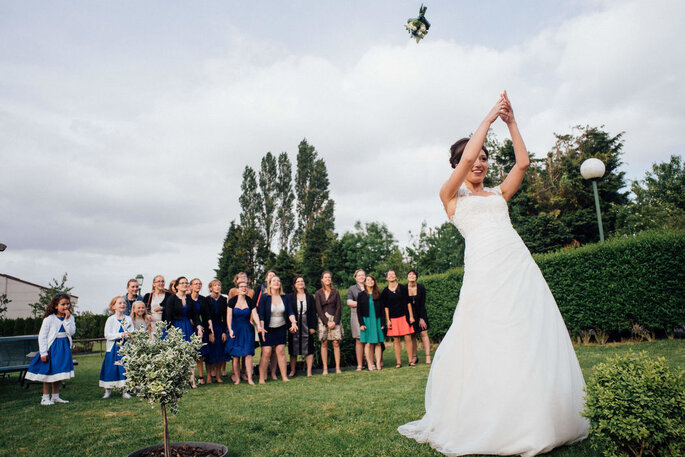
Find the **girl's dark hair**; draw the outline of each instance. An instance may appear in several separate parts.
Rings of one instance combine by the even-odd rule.
[[[380,297],[380,292],[377,286],[376,278],[372,275],[367,275],[367,278],[372,278],[374,282],[374,284],[372,288],[372,298],[377,301]],[[366,291],[366,287],[365,285],[365,289]]]
[[[453,144],[450,148],[450,163],[452,168],[455,168],[460,161],[464,150],[466,145],[471,138],[462,138]],[[489,153],[485,146],[482,146],[482,149],[485,153],[489,159]]]
[[[416,276],[417,280],[419,276],[417,270],[415,269],[410,269],[407,274],[411,273],[415,273],[413,274]]]
[[[46,308],[44,315],[44,319],[45,318],[52,314],[57,314],[57,306],[62,299],[66,299],[70,304],[70,299],[69,295],[62,293],[57,293],[51,300]]]

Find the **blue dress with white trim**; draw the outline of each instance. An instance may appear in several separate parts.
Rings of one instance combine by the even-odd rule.
[[[112,350],[107,352],[103,361],[100,375],[99,386],[106,388],[122,388],[126,385],[125,367],[114,363],[121,360],[121,356],[118,352],[119,348],[118,342],[122,341],[122,339],[117,339],[114,343]],[[125,332],[121,323],[124,319],[119,320],[120,326],[118,331],[121,333]]]
[[[39,353],[34,357],[24,378],[32,381],[45,382],[54,382],[69,379],[74,377],[73,359],[68,337],[63,325],[61,325],[55,340],[51,345],[48,351],[48,360],[45,362],[42,361]],[[62,322],[64,317],[58,317]]]

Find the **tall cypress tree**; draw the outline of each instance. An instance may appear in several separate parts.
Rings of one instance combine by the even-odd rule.
[[[261,198],[261,205],[259,209],[259,213],[258,224],[261,230],[267,255],[271,253],[273,239],[276,227],[276,206],[278,179],[278,174],[276,158],[270,151],[262,159],[258,179]]]
[[[241,186],[241,193],[239,200],[241,207],[240,221],[241,231],[241,244],[245,253],[245,270],[249,277],[253,279],[261,276],[263,268],[263,261],[265,246],[265,241],[261,235],[258,219],[261,213],[263,206],[262,197],[258,190],[256,175],[255,170],[246,165],[243,175],[243,180]]]
[[[298,226],[296,236],[300,244],[302,253],[302,270],[308,282],[312,284],[318,284],[318,278],[326,263],[326,254],[335,239],[334,228],[334,202],[329,195],[329,180],[325,161],[319,157],[314,147],[308,144],[305,138],[298,147],[296,185]]]
[[[242,231],[240,225],[233,220],[231,222],[222,247],[222,251],[219,257],[218,268],[215,270],[216,276],[222,283],[223,292],[227,293],[232,286],[233,277],[239,272],[248,270],[249,266],[247,263],[248,258],[242,238]]]
[[[295,225],[294,215],[292,206],[295,198],[292,187],[292,166],[287,153],[283,152],[278,156],[278,175],[276,185],[277,219],[279,238],[280,250],[288,252]]]

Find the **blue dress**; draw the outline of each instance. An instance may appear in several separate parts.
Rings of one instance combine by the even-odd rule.
[[[209,351],[209,330],[203,332],[202,339],[203,345],[199,351],[200,356],[204,356],[208,355]],[[201,316],[201,309],[200,296],[198,296],[198,300],[193,300],[189,295],[188,298],[193,304],[195,311],[195,316]],[[184,307],[184,318],[186,315],[186,310]],[[193,332],[197,334],[197,330],[193,328]]]
[[[48,360],[45,362],[42,361],[39,353],[34,357],[24,378],[32,381],[45,382],[54,382],[69,379],[74,377],[74,372],[72,354],[67,334],[62,324],[55,339],[48,351]],[[65,318],[58,317],[62,322]]]
[[[215,364],[220,363],[226,360],[225,353],[225,345],[222,341],[222,336],[225,331],[221,320],[216,318],[219,314],[219,300],[215,300],[212,296],[208,297],[209,304],[213,307],[213,313],[210,314],[214,317],[211,320],[215,338],[214,343],[210,343],[207,335],[207,339],[207,362],[210,364]]]
[[[184,338],[186,341],[190,341],[190,337],[194,334],[194,330],[189,318],[188,317],[188,306],[184,305],[182,309],[182,319],[172,321],[172,326],[180,329],[183,333]]]
[[[236,357],[253,356],[255,352],[255,337],[254,328],[250,323],[251,309],[248,307],[243,309],[233,308],[232,321],[232,327],[235,338],[230,338],[230,335],[227,331],[226,356]]]
[[[118,343],[123,339],[117,339],[114,343],[112,350],[107,352],[103,361],[100,375],[99,386],[106,388],[124,388],[126,381],[125,370],[123,365],[118,365],[115,363],[121,360],[121,356],[119,353],[119,347]],[[121,324],[118,331],[121,333],[125,332]],[[120,325],[123,320],[119,320]]]

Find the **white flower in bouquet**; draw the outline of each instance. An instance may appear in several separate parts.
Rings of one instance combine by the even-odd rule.
[[[410,36],[415,39],[417,43],[426,36],[427,32],[430,27],[430,23],[426,20],[424,14],[427,9],[428,8],[421,4],[420,10],[419,17],[415,18],[410,18],[405,25],[405,29],[409,32]]]

